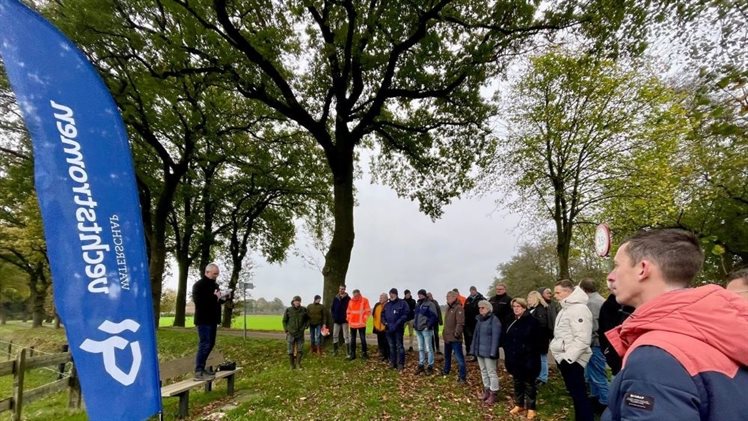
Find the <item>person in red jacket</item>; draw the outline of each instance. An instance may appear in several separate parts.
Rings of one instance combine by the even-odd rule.
[[[353,296],[348,304],[347,313],[347,321],[350,327],[351,338],[350,353],[347,359],[352,360],[356,359],[356,334],[360,336],[362,347],[362,356],[364,359],[368,358],[366,336],[366,325],[368,317],[372,314],[369,302],[367,298],[363,297],[358,289],[354,289]]]
[[[748,400],[745,396],[748,385],[748,302],[715,284],[694,288],[689,287],[701,268],[704,258],[698,239],[693,233],[675,229],[641,231],[622,244],[614,259],[614,268],[608,276],[618,302],[635,308],[634,312],[618,327],[605,333],[611,344],[623,359],[623,367],[611,386],[608,409],[603,415],[603,420],[698,420],[702,421],[745,420],[748,413]]]

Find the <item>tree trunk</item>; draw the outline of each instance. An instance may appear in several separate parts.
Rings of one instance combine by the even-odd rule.
[[[185,256],[177,256],[178,264],[178,283],[175,307],[175,318],[172,326],[185,327],[186,309],[187,287],[188,273],[190,264],[189,263],[189,259]]]
[[[338,290],[339,285],[345,284],[345,281],[355,237],[353,213],[354,204],[353,185],[353,145],[345,145],[339,148],[333,160],[328,159],[333,172],[334,192],[334,233],[328,251],[325,257],[325,264],[323,268],[324,284],[323,293],[325,306],[329,307]]]
[[[234,260],[228,287],[233,290],[232,294],[228,301],[224,304],[223,308],[222,327],[226,328],[230,328],[232,319],[235,302],[235,297],[237,292],[236,287],[239,279],[239,275],[242,269],[241,257],[238,263],[235,258]]]
[[[162,291],[162,286],[163,274],[165,267],[165,258],[166,250],[163,235],[162,235],[160,240],[155,241],[151,246],[151,253],[149,267],[154,316],[155,320],[155,327],[159,328],[160,312],[160,302]]]
[[[561,225],[561,229],[557,234],[557,251],[559,272],[558,275],[559,279],[566,279],[571,280],[569,269],[569,259],[572,234],[571,236],[572,224],[567,223]]]

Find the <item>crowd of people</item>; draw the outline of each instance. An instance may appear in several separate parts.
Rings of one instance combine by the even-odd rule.
[[[549,381],[549,352],[561,375],[574,406],[575,420],[592,421],[596,411],[605,420],[637,419],[740,420],[748,413],[748,403],[741,394],[748,386],[748,269],[732,273],[726,289],[715,285],[691,286],[705,258],[695,235],[681,230],[650,230],[635,235],[620,245],[607,281],[610,294],[604,299],[592,278],[576,283],[561,279],[552,287],[529,292],[526,299],[509,297],[505,283],[495,285],[495,294],[488,300],[472,286],[468,296],[462,296],[457,288],[447,292],[444,313],[432,294],[421,288],[415,300],[407,289],[401,299],[397,287],[381,294],[373,309],[357,288],[350,297],[342,284],[329,309],[324,307],[318,294],[307,308],[301,306],[301,298],[296,296],[282,318],[292,368],[300,367],[305,331],[309,328],[312,352],[322,353],[323,335],[332,334],[334,356],[344,348],[347,360],[357,359],[357,336],[361,343],[361,358],[370,358],[365,335],[368,317],[372,317],[379,358],[401,373],[406,360],[405,334],[408,330],[408,351],[413,351],[413,337],[417,342],[417,376],[435,373],[435,354],[439,352],[439,330],[444,349],[443,375],[450,375],[454,358],[458,382],[466,383],[466,362],[477,362],[483,387],[481,398],[487,407],[496,404],[499,387],[498,367],[502,349],[504,364],[512,378],[514,397],[510,415],[537,418],[537,390]],[[197,326],[202,338],[196,370],[204,370],[203,331]],[[207,277],[214,277],[217,268],[211,267]],[[208,331],[206,342],[215,341]],[[608,375],[608,366],[613,375],[612,383]]]

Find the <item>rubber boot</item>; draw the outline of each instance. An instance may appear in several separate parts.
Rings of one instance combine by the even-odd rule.
[[[302,367],[301,363],[303,354],[299,353],[298,353],[296,357],[296,365],[298,369],[301,369]]]
[[[334,343],[333,346],[334,347],[333,350],[333,355],[336,356],[338,355],[338,343]]]
[[[295,358],[293,354],[289,354],[290,363],[291,367],[291,369],[296,369],[296,363]]]
[[[494,405],[496,401],[496,397],[497,393],[496,391],[490,391],[489,394],[488,398],[486,399],[485,404],[488,406],[492,406]]]
[[[355,360],[356,356],[356,349],[349,344],[348,347],[348,354],[347,359],[350,360]]]

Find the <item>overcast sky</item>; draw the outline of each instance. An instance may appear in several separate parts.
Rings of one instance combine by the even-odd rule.
[[[423,288],[433,293],[438,301],[443,302],[446,291],[456,287],[466,294],[470,285],[474,285],[484,294],[493,279],[497,264],[506,261],[515,253],[517,246],[514,230],[520,217],[497,209],[493,198],[460,200],[447,207],[442,218],[433,222],[418,210],[418,204],[405,199],[401,199],[388,187],[370,184],[366,174],[357,184],[359,205],[354,210],[356,237],[347,278],[348,293],[358,287],[373,305],[380,293],[395,287],[401,292],[407,288],[415,294],[418,289]],[[323,281],[319,270],[298,257],[290,256],[287,262],[280,264],[269,264],[255,257],[254,286],[253,297],[278,298],[288,304],[294,295],[300,295],[304,303],[310,303],[315,294],[321,294]],[[322,255],[316,254],[317,259],[322,263]],[[305,247],[311,256],[312,247]]]
[[[356,237],[347,278],[348,293],[357,287],[369,299],[372,307],[381,292],[386,292],[393,287],[399,288],[401,298],[403,289],[410,289],[414,296],[420,287],[430,291],[441,304],[447,291],[456,287],[465,295],[472,284],[485,293],[493,279],[497,265],[508,260],[516,252],[518,240],[515,228],[519,222],[519,216],[496,208],[495,197],[462,199],[447,207],[442,218],[433,222],[418,210],[418,204],[405,199],[401,199],[388,187],[370,184],[369,177],[365,175],[357,184],[357,199],[359,204],[354,210]],[[294,295],[301,295],[304,304],[310,303],[316,293],[322,295],[323,277],[316,267],[289,253],[289,259],[284,264],[270,264],[257,257],[253,258],[255,266],[252,281],[256,287],[251,293],[254,298],[264,297],[270,300],[276,297],[288,304]],[[299,238],[299,248],[322,264],[322,255],[314,251],[303,238]],[[221,268],[223,273],[218,281],[227,281],[228,268]],[[175,281],[167,281],[167,286],[175,289]],[[195,274],[190,277],[189,290],[195,280]]]

